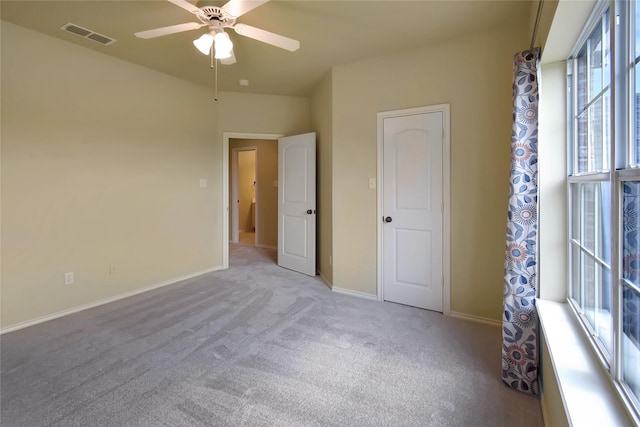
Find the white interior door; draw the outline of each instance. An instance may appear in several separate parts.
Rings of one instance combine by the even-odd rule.
[[[279,139],[278,153],[278,216],[279,220],[278,235],[278,265],[293,270],[312,276],[316,275],[316,136],[315,132],[306,134],[284,137]]]
[[[442,312],[443,308],[443,209],[443,168],[444,124],[442,111],[394,117],[383,118],[383,202],[382,263],[383,295],[385,300]]]

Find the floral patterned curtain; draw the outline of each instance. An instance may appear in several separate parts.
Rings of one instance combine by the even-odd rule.
[[[623,278],[636,285],[640,285],[640,243],[639,239],[640,219],[640,181],[624,181],[622,191],[623,223],[622,257]],[[623,353],[631,355],[640,344],[640,294],[630,286],[624,284],[622,294],[622,307]],[[632,357],[625,357],[623,369],[625,380],[631,382],[632,373],[638,370],[637,361]],[[634,391],[636,395],[640,394],[640,389]]]
[[[538,82],[537,69],[539,57],[539,48],[529,51],[517,53],[514,58],[513,103],[513,117],[511,151],[511,171],[506,243],[504,290],[504,305],[502,329],[502,379],[511,387],[520,391],[532,394],[538,394],[537,366],[538,338],[538,319],[535,304],[537,293],[538,191],[537,179],[538,171],[537,159],[538,125]]]

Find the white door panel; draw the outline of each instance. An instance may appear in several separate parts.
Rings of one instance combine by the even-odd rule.
[[[306,243],[306,230],[309,222],[307,218],[303,218],[295,216],[284,215],[283,218],[284,229],[283,238],[283,246],[282,251],[285,255],[299,258],[303,260],[307,258]]]
[[[443,243],[443,112],[434,112],[383,118],[383,213],[388,222],[383,225],[383,278],[383,295],[386,300],[438,311],[443,309],[442,297],[443,269],[442,257]]]
[[[285,160],[283,180],[287,185],[283,188],[284,192],[284,201],[287,203],[297,203],[308,204],[308,198],[307,190],[308,180],[307,161],[311,153],[309,147],[297,145],[291,145],[283,148],[283,157]]]
[[[411,230],[404,230],[395,228],[395,243],[397,250],[397,256],[396,273],[395,282],[404,284],[425,287],[429,286],[428,274],[431,269],[431,245],[430,232]]]
[[[403,209],[430,209],[429,184],[430,173],[429,168],[429,164],[424,161],[430,157],[429,146],[423,143],[425,136],[425,132],[411,129],[401,132],[395,136],[396,140],[395,147],[396,167],[395,165],[396,176],[394,189],[397,207]],[[424,183],[421,187],[413,184],[417,182]],[[393,150],[395,148],[390,145],[389,149]]]
[[[278,264],[283,267],[313,276],[316,272],[316,253],[315,249],[316,241],[316,145],[315,132],[301,135],[290,136],[279,139],[278,201],[278,215],[279,219],[278,238]]]

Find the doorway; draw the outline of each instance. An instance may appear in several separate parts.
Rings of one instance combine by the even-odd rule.
[[[278,219],[277,221],[278,139],[281,135],[267,134],[233,133],[223,133],[223,155],[225,159],[223,174],[224,226],[223,251],[223,264],[226,269],[229,265],[229,244],[243,240],[250,241],[257,247],[273,249],[277,248]],[[239,165],[243,160],[243,156],[249,156],[255,152],[254,180],[250,178],[243,180],[248,182],[248,194],[255,196],[243,198],[247,201],[242,203],[243,199],[240,195],[240,187],[238,180],[242,174]]]
[[[256,230],[257,224],[256,220],[257,190],[257,171],[257,147],[246,147],[232,148],[231,157],[231,187],[230,191],[231,197],[230,203],[231,209],[231,242],[246,244],[253,246],[256,244]],[[235,142],[244,142],[244,140],[232,140],[232,147]]]
[[[378,113],[378,216],[379,220],[378,245],[378,298],[382,300],[448,313],[450,304],[449,289],[450,265],[449,252],[449,104]]]

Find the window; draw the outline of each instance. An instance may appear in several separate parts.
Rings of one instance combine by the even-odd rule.
[[[629,408],[640,415],[640,8],[637,1],[614,0],[599,2],[567,64],[569,159],[568,193],[569,199],[569,302],[591,339]]]

